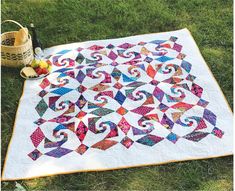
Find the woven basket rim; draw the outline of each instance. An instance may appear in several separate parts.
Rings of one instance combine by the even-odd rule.
[[[31,42],[31,36],[32,35],[28,34],[28,38],[26,42],[23,44],[18,46],[14,46],[4,45],[1,44],[1,47],[14,48],[19,48],[24,46],[28,43],[29,39]],[[2,36],[7,34],[10,33],[19,32],[17,31],[8,31],[10,32],[5,32],[1,34],[1,39],[2,37]]]
[[[2,36],[8,33],[14,33],[19,31],[7,31],[9,32],[5,32],[0,35]]]

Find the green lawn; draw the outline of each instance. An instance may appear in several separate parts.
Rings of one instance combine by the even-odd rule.
[[[75,0],[26,0],[22,1],[16,0],[2,0],[2,20],[7,19],[13,19],[18,21],[23,24],[28,24],[33,21],[38,29],[38,33],[45,48],[59,44],[99,39],[114,38],[140,34],[175,30],[187,27],[192,33],[203,55],[224,93],[231,107],[233,103],[233,17],[233,0],[144,0],[128,0],[124,1],[92,0],[81,1]],[[233,170],[233,160],[231,156],[222,158],[174,163],[158,166],[144,167],[112,171],[100,172],[79,173],[67,175],[61,175],[24,181],[16,181],[19,183],[28,190],[164,190],[232,190]],[[19,69],[11,69],[2,67],[2,111],[1,115],[2,119],[2,165],[4,160],[8,143],[10,139],[15,115],[20,96],[22,92],[23,80],[19,76]],[[15,190],[15,181],[2,183],[2,190]],[[6,31],[16,29],[15,25],[11,24],[4,24],[1,31]]]

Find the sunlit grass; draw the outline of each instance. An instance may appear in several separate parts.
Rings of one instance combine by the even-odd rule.
[[[211,1],[205,0],[130,0],[125,1],[89,0],[80,1],[76,0],[7,0],[2,0],[2,20],[11,19],[18,21],[25,25],[33,21],[38,30],[39,36],[45,48],[60,44],[90,40],[112,38],[148,33],[168,31],[187,27],[191,32],[197,43],[203,55],[229,102],[231,107],[233,103],[232,65],[233,61],[232,55],[233,47],[232,41],[233,37],[232,30],[232,0]],[[17,182],[21,184],[28,190],[165,190],[232,190],[232,157],[226,157],[222,158],[169,164],[156,166],[101,172],[80,173],[27,180]],[[16,109],[22,92],[23,80],[20,78],[18,69],[14,69],[2,68],[2,165],[5,157],[7,146],[9,142],[12,131]],[[2,190],[14,190],[16,182],[2,183]],[[4,24],[1,31],[8,31],[18,28],[13,24]]]

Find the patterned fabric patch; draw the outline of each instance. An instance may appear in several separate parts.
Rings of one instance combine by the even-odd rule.
[[[48,106],[44,100],[45,99],[41,99],[41,100],[35,108],[40,117],[42,117],[44,113],[45,113],[48,108]]]
[[[44,134],[39,127],[33,132],[33,133],[30,137],[32,141],[32,143],[33,143],[35,147],[37,147],[45,137]]]
[[[42,154],[39,150],[35,149],[35,150],[28,154],[28,155],[31,159],[35,161],[36,160],[41,156],[42,156]]]
[[[101,141],[93,145],[92,144],[92,148],[96,148],[102,150],[106,150],[118,143],[118,142],[110,140],[107,140],[105,139]]]
[[[173,143],[176,143],[179,138],[180,137],[175,134],[171,132],[166,138]]]
[[[81,144],[75,151],[81,155],[82,155],[87,151],[89,147],[83,144]]]
[[[150,135],[147,135],[143,137],[138,140],[137,141],[137,142],[148,146],[152,146],[163,140],[164,138],[157,136],[149,134]]]
[[[128,137],[124,137],[121,142],[122,146],[123,144],[128,150],[129,146],[130,148],[131,146],[134,142],[133,140]]]
[[[73,151],[65,148],[63,148],[59,147],[55,149],[49,152],[48,152],[44,154],[52,157],[59,158]]]

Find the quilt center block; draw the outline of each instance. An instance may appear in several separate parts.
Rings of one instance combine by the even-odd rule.
[[[203,93],[203,88],[195,82],[196,76],[191,72],[192,64],[187,61],[186,55],[182,51],[182,45],[177,43],[177,37],[171,35],[170,39],[162,40],[157,39],[149,42],[141,41],[135,44],[125,43],[115,46],[111,44],[104,46],[94,45],[84,48],[78,47],[71,50],[66,49],[49,56],[46,60],[59,68],[39,84],[41,90],[38,94],[41,98],[35,109],[38,114],[38,120],[34,121],[36,130],[30,136],[35,149],[27,155],[35,161],[44,155],[59,158],[72,152],[76,152],[80,155],[85,155],[87,150],[99,149],[104,151],[121,143],[126,149],[130,149],[134,144],[140,144],[151,147],[165,140],[175,145],[179,139],[186,139],[197,143],[208,136],[222,137],[224,133],[216,124],[216,114],[207,108],[209,102],[201,98]],[[72,150],[64,145],[70,141],[72,132],[78,139]],[[45,124],[54,124],[49,138],[43,133]],[[49,109],[53,114],[53,118],[44,117]],[[44,146],[43,152],[36,148],[40,143]],[[94,141],[90,140],[86,141],[88,133],[92,136]],[[191,111],[198,111],[192,115],[185,114]]]

